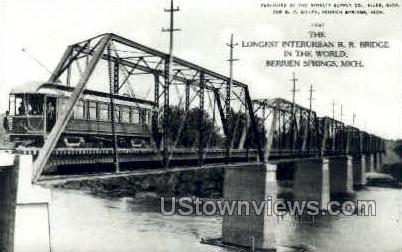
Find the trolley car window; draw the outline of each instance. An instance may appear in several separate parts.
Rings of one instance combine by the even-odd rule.
[[[43,113],[43,109],[44,97],[43,95],[31,94],[18,94],[16,95],[10,95],[9,106],[11,116],[12,115],[42,115]]]
[[[23,101],[22,96],[16,95],[15,100],[15,111],[16,115],[25,115],[25,105]]]
[[[119,106],[114,105],[114,122],[119,122],[120,120],[120,110]]]
[[[15,115],[16,109],[15,104],[16,106],[15,97],[14,95],[10,95],[9,100],[9,111],[10,115]]]
[[[132,119],[131,123],[135,124],[139,124],[139,118],[140,120],[139,114],[139,110],[137,108],[133,108],[132,111]]]
[[[146,110],[142,109],[140,111],[140,124],[146,124]]]
[[[150,111],[148,109],[144,109],[143,112],[143,124],[147,124],[151,121],[149,120],[150,118]]]
[[[90,101],[88,103],[88,112],[89,114],[88,119],[92,120],[96,120],[97,118],[97,106],[96,102]]]
[[[99,103],[99,120],[102,121],[108,121],[109,109],[108,104],[103,103]]]
[[[41,115],[43,112],[43,107],[44,99],[43,95],[26,95],[25,97],[26,99],[28,115]]]
[[[130,121],[130,109],[131,108],[122,106],[121,108],[120,106],[120,119],[121,119],[120,121],[124,123],[129,123]]]
[[[77,119],[84,119],[84,103],[81,99],[80,101],[78,101],[74,108],[74,118]]]
[[[28,114],[31,115],[42,115],[43,111],[43,104],[44,100],[43,99],[43,95],[28,95],[27,99],[28,101]]]
[[[147,110],[147,124],[150,125],[152,124],[152,115],[150,110]]]

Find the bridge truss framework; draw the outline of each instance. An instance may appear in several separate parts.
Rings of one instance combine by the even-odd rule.
[[[133,78],[146,75],[153,79],[147,93],[153,92],[153,97],[148,99],[154,103],[151,129],[154,149],[163,161],[163,166],[167,168],[172,157],[187,119],[188,112],[193,108],[197,108],[199,126],[197,139],[194,143],[198,153],[198,165],[203,165],[209,148],[211,138],[205,124],[206,118],[212,115],[212,124],[220,126],[227,143],[226,162],[230,162],[232,149],[255,148],[260,161],[267,162],[269,158],[308,156],[340,155],[384,151],[384,143],[382,139],[328,117],[319,118],[314,111],[280,98],[256,100],[252,101],[247,85],[187,61],[174,57],[170,70],[169,55],[109,32],[69,46],[48,81],[50,83],[63,83],[67,85],[75,86],[74,91],[38,154],[34,164],[35,172],[34,180],[37,181],[43,172],[47,162],[55,147],[57,142],[73,112],[74,107],[97,68],[101,69],[101,63],[106,64],[107,74],[104,78],[109,89],[112,107],[114,94],[120,94],[125,87],[130,96],[135,97],[136,93],[132,86]],[[183,110],[176,136],[172,136],[169,128],[172,106]],[[118,172],[118,153],[115,139],[114,160]],[[237,130],[239,140],[235,145],[234,138]],[[236,113],[244,116],[238,116],[236,123],[233,118]],[[215,109],[217,109],[220,120],[216,120]],[[110,109],[111,119],[115,110]],[[169,81],[169,70],[173,75]],[[238,129],[237,125],[243,125],[242,129]]]

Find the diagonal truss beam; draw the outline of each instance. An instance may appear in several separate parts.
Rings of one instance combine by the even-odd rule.
[[[106,47],[110,40],[110,36],[103,36],[100,42],[95,50],[94,54],[87,67],[85,71],[81,77],[79,81],[62,112],[48,136],[43,146],[40,150],[37,158],[34,163],[34,173],[33,182],[37,182],[43,171],[47,161],[49,158],[60,136],[64,130],[71,115],[73,111],[74,106],[78,100],[80,96],[84,90],[88,80],[100,59]]]

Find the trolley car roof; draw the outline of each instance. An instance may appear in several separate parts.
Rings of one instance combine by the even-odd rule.
[[[42,94],[56,96],[66,96],[66,92],[69,93],[74,91],[74,87],[53,83],[46,83],[35,81],[31,81],[16,87],[11,90],[10,94]],[[152,101],[146,100],[120,95],[114,95],[115,99],[117,99],[132,102],[140,103],[154,106],[156,104]],[[110,98],[110,94],[108,93],[93,90],[85,89],[84,94]]]

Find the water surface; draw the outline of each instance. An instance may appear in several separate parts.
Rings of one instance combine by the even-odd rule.
[[[143,200],[139,201],[131,198],[110,198],[96,196],[79,191],[53,189],[52,193],[53,197],[52,218],[52,246],[54,252],[64,251],[229,251],[229,250],[198,243],[202,237],[221,237],[221,216],[164,216],[159,213],[159,200]],[[306,217],[299,220],[288,215],[278,220],[277,240],[280,246],[277,251],[290,251],[289,247],[296,246],[307,247],[316,251],[402,251],[402,190],[370,187],[356,192],[355,199],[370,200],[376,200],[376,216],[318,216],[314,218]]]

